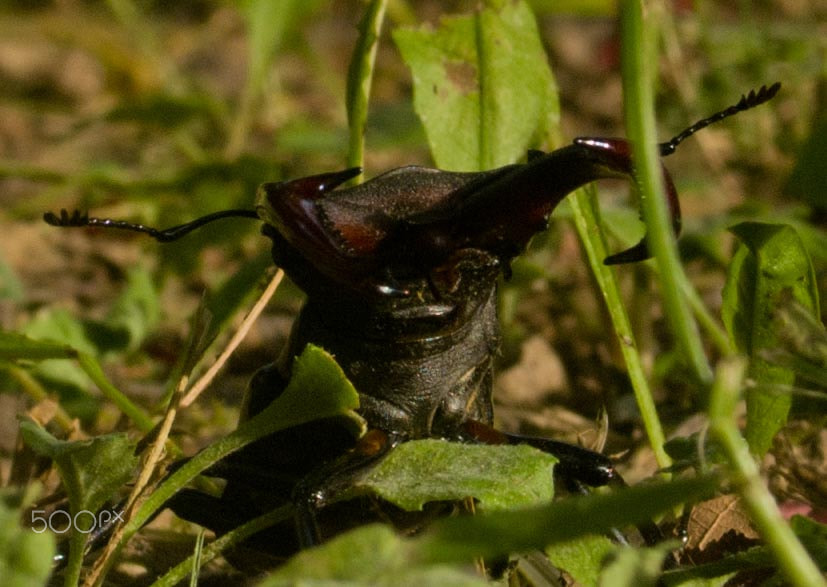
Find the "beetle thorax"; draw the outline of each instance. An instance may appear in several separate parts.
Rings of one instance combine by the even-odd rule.
[[[351,308],[350,319],[346,317],[348,310],[343,307],[333,308],[310,297],[294,325],[286,352],[281,359],[283,367],[310,342],[331,352],[360,393],[361,412],[370,425],[413,438],[440,435],[466,418],[472,418],[487,422],[491,420],[491,363],[498,346],[498,325],[496,317],[495,288],[493,283],[477,305],[460,309],[398,300],[396,306],[372,313],[364,308]]]

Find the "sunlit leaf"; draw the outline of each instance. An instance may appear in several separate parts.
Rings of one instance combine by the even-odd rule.
[[[479,585],[462,572],[446,564],[468,564],[476,556],[496,556],[542,548],[549,544],[605,531],[612,527],[643,521],[680,503],[694,499],[713,490],[716,484],[716,479],[706,478],[635,487],[611,494],[589,496],[522,510],[497,512],[440,520],[421,535],[412,539],[401,538],[386,526],[372,525],[359,528],[334,539],[322,546],[300,553],[261,584],[269,587],[277,585],[293,585],[297,581],[310,585],[332,584],[363,585]]]
[[[570,541],[553,544],[546,549],[549,558],[556,566],[564,570],[576,580],[578,584],[588,587],[597,585],[605,557],[619,547],[606,537],[601,535],[588,535]]]
[[[413,75],[415,108],[424,126],[435,162],[442,169],[471,171],[491,168],[511,163],[522,157],[556,101],[551,98],[555,91],[533,14],[525,1],[488,0],[474,15],[443,18],[439,28],[401,29],[394,32],[394,38]]]
[[[742,242],[732,260],[723,294],[722,316],[729,335],[737,349],[750,357],[749,377],[760,386],[747,392],[747,426],[745,435],[753,453],[761,455],[767,451],[775,434],[785,423],[792,399],[788,394],[765,393],[759,384],[793,384],[795,375],[791,369],[770,363],[762,357],[761,352],[782,346],[772,316],[781,301],[789,297],[817,315],[819,306],[815,275],[810,259],[795,230],[788,225],[744,222],[731,229]]]
[[[366,422],[354,411],[359,405],[358,394],[342,370],[329,353],[309,343],[300,356],[294,360],[291,379],[283,393],[257,415],[239,425],[235,431],[205,448],[189,460],[162,483],[145,503],[130,523],[128,534],[136,531],[168,499],[197,475],[226,456],[246,445],[269,434],[318,419],[339,417],[343,425],[349,428],[356,438],[365,432]]]
[[[60,441],[32,421],[22,421],[20,428],[24,441],[35,453],[53,459],[59,473],[69,500],[71,518],[70,549],[68,567],[79,570],[85,544],[91,530],[95,529],[103,519],[101,508],[131,477],[138,462],[135,452],[135,443],[125,434],[111,434],[80,441]],[[121,512],[107,512],[107,517],[119,516]]]
[[[104,323],[108,329],[121,332],[124,339],[124,346],[131,350],[135,350],[158,324],[161,317],[159,294],[153,282],[150,272],[141,267],[134,267],[128,271],[126,287],[122,291],[110,310]]]
[[[517,446],[488,446],[463,444],[431,439],[404,443],[393,449],[389,455],[367,473],[353,488],[353,492],[373,491],[383,498],[408,511],[420,510],[425,503],[436,501],[452,501],[474,496],[480,503],[480,508],[487,511],[524,507],[550,501],[553,496],[553,468],[557,458],[525,445]]]
[[[53,459],[59,471],[73,511],[89,510],[95,512],[129,479],[138,461],[134,453],[136,444],[125,434],[111,434],[80,441],[62,441],[55,438],[32,421],[22,421],[20,429],[25,441],[37,454]]]

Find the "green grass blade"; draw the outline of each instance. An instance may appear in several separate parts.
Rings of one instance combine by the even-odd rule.
[[[658,151],[654,110],[653,65],[658,62],[654,44],[656,29],[652,16],[644,21],[642,0],[624,0],[621,4],[622,73],[624,96],[624,110],[628,136],[632,144],[637,179],[639,183],[641,206],[647,229],[647,241],[660,273],[660,285],[666,317],[687,365],[698,381],[708,385],[712,379],[712,370],[706,357],[696,323],[681,291],[681,280],[678,276],[683,272],[667,206]]]
[[[364,137],[368,112],[368,106],[376,54],[380,35],[383,24],[387,0],[372,0],[359,26],[360,35],[349,66],[347,81],[346,102],[350,135],[347,167],[364,167]]]

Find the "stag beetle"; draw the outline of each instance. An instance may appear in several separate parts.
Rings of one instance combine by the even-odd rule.
[[[492,428],[492,363],[499,344],[495,299],[497,278],[525,248],[532,236],[546,228],[550,213],[565,196],[582,185],[603,178],[634,178],[630,146],[626,140],[581,138],[553,153],[529,152],[528,161],[482,172],[457,173],[414,166],[397,168],[354,187],[339,187],[362,172],[355,168],[260,186],[255,210],[227,210],[166,230],[66,213],[43,215],[46,222],[59,226],[106,226],[144,232],[162,241],[173,240],[206,223],[229,216],[261,218],[264,234],[272,240],[272,258],[308,296],[279,359],[255,373],[250,384],[242,417],[257,414],[285,389],[293,359],[311,342],[333,354],[360,394],[360,412],[370,427],[367,435],[356,441],[339,421],[315,421],[265,438],[232,455],[212,473],[229,479],[222,497],[216,498],[188,489],[167,504],[180,515],[222,533],[280,504],[294,503],[296,515],[292,528],[276,527],[255,537],[256,546],[280,558],[368,519],[389,518],[400,528],[423,523],[385,503],[379,510],[370,498],[332,503],[338,492],[400,442],[429,437],[484,443],[528,443],[560,458],[556,473],[573,482],[595,487],[620,482],[610,459],[597,453],[548,439],[522,437],[500,432]],[[659,147],[662,157],[671,154],[680,142],[707,125],[770,100],[780,88],[778,83],[744,95],[736,105],[702,120]],[[681,228],[677,193],[666,168],[662,169],[675,233]],[[645,239],[632,248],[606,259],[605,263],[627,263],[648,258]]]

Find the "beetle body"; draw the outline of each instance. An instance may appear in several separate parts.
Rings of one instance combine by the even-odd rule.
[[[364,455],[338,421],[315,422],[255,443],[224,464],[232,471],[280,471],[277,481],[258,475],[246,480],[233,473],[223,499],[208,510],[225,509],[237,517],[240,504],[257,504],[243,518],[252,517],[284,501],[297,503],[297,544],[312,543],[326,536],[327,503],[335,500],[336,491],[399,442],[430,437],[478,441],[493,430],[492,365],[500,342],[495,300],[497,279],[536,232],[545,229],[550,212],[572,189],[598,178],[630,175],[628,161],[612,162],[589,146],[577,145],[531,158],[531,162],[479,173],[455,173],[417,167],[398,168],[356,187],[333,189],[357,172],[352,170],[261,186],[258,211],[265,221],[264,234],[273,240],[273,259],[307,294],[307,300],[294,324],[289,340],[279,359],[253,377],[245,407],[245,418],[258,413],[282,392],[289,380],[292,361],[310,342],[331,352],[360,394],[360,412],[370,428],[384,434],[383,446],[376,455]],[[599,484],[611,479],[611,463],[602,456],[582,450],[573,459],[575,466],[596,469]],[[376,515],[372,504],[349,505],[360,510],[350,518],[361,523]],[[176,511],[216,529],[214,523],[185,504]],[[280,539],[284,557],[298,545],[282,537],[268,537],[270,549]],[[579,160],[581,173],[566,173]],[[497,442],[513,441],[504,434]],[[383,507],[383,518],[393,508]]]

